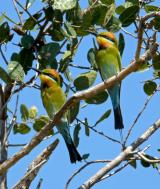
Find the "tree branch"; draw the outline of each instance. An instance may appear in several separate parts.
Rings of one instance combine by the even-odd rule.
[[[46,163],[49,157],[55,149],[57,146],[59,142],[59,141],[57,138],[53,143],[48,146],[41,154],[37,157],[36,158],[30,165],[29,168],[22,179],[11,189],[27,189],[31,186],[30,185],[36,176],[37,176],[38,172],[44,163]]]
[[[98,163],[102,163],[111,162],[111,160],[96,160],[92,161],[86,162],[86,164],[85,164],[79,168],[79,169],[74,172],[68,180],[65,186],[65,189],[68,189],[70,183],[76,175],[80,173],[81,171],[87,167],[92,164]]]
[[[150,60],[156,52],[158,47],[158,43],[154,43],[151,47],[151,48],[146,51],[140,58],[138,61],[132,61],[132,62],[128,67],[124,69],[119,73],[115,76],[114,76],[95,86],[81,92],[78,92],[71,97],[63,106],[59,112],[54,116],[54,119],[44,126],[31,140],[31,141],[18,152],[9,159],[4,162],[0,165],[0,176],[4,173],[22,158],[33,150],[43,139],[46,135],[47,131],[53,128],[63,115],[70,107],[75,105],[79,100],[90,98],[97,94],[114,85],[117,81],[121,81],[122,80],[130,74],[135,71],[148,60]]]
[[[119,165],[125,160],[127,160],[128,156],[134,152],[134,150],[147,140],[150,136],[154,134],[160,127],[160,119],[157,121],[148,129],[134,142],[129,146],[114,159],[114,160],[107,164],[102,168],[94,175],[90,178],[83,184],[78,188],[81,189],[88,189],[92,187],[94,185],[101,179],[109,172]]]

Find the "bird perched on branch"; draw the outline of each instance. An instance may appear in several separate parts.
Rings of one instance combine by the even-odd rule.
[[[48,116],[52,119],[53,119],[54,115],[60,110],[66,101],[66,96],[64,92],[61,87],[60,82],[60,77],[58,73],[53,69],[45,69],[41,71],[36,69],[32,69],[39,73],[39,75],[41,82],[41,96],[43,104],[47,112]],[[58,130],[63,137],[65,142],[68,149],[69,154],[71,163],[75,163],[77,161],[81,161],[82,159],[75,146],[71,137],[69,129],[69,126],[66,113],[65,113],[59,122],[56,126]]]
[[[118,43],[116,38],[114,34],[110,32],[102,32],[98,34],[96,34],[96,39],[99,46],[99,48],[96,52],[95,56],[97,65],[100,72],[100,74],[103,80],[105,80],[117,74],[121,69],[121,59],[120,54],[118,48]],[[121,82],[116,81],[118,82],[108,89],[108,92],[110,96],[112,102],[114,114],[115,125],[115,129],[122,129],[124,128],[120,105],[120,94]]]

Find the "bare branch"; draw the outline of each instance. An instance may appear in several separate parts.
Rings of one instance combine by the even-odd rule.
[[[29,143],[18,152],[9,159],[0,165],[0,175],[7,171],[8,169],[16,163],[22,158],[30,152],[41,142],[46,135],[47,131],[53,128],[63,115],[70,107],[75,105],[79,100],[90,98],[97,94],[114,85],[117,81],[121,81],[122,80],[130,74],[135,71],[143,64],[148,60],[152,58],[156,51],[157,51],[158,45],[156,42],[152,47],[145,52],[141,57],[138,62],[136,61],[132,61],[132,62],[128,67],[124,69],[119,73],[115,76],[114,76],[95,86],[81,92],[79,92],[75,94],[65,103],[61,109],[54,117],[54,119],[47,124],[33,137]]]
[[[148,14],[141,18],[139,23],[138,32],[138,41],[136,50],[135,59],[137,61],[138,61],[140,56],[141,50],[143,39],[143,34],[145,27],[145,22],[149,19],[155,17],[155,16],[160,17],[160,12],[154,12],[149,14]]]
[[[73,173],[72,175],[68,180],[65,186],[65,189],[68,189],[70,183],[76,175],[80,173],[81,171],[87,167],[92,164],[98,163],[102,163],[111,162],[110,160],[96,160],[94,161],[90,161],[88,162]]]
[[[151,159],[147,158],[144,153],[140,152],[137,153],[140,158],[145,161],[149,163],[160,163],[160,159],[155,159],[157,158]]]
[[[50,156],[57,146],[59,142],[59,140],[57,139],[51,144],[33,161],[29,167],[29,168],[24,176],[13,188],[14,189],[27,189],[31,186],[30,185],[36,176],[37,176],[38,172],[44,163],[46,163],[49,158],[49,156]]]
[[[125,146],[128,139],[131,134],[132,131],[138,120],[146,108],[148,104],[156,92],[159,90],[160,86],[158,86],[156,90],[152,95],[148,97],[143,107],[136,117],[133,123],[128,131],[127,135],[124,141],[123,146]]]
[[[108,178],[114,175],[122,170],[129,165],[130,161],[129,161],[114,171],[103,177],[97,182],[99,182]]]
[[[119,165],[124,161],[127,160],[128,156],[134,152],[134,150],[147,140],[150,137],[160,128],[160,119],[157,121],[149,128],[135,141],[122,152],[113,160],[109,163],[107,164],[102,168],[94,175],[90,178],[83,184],[78,188],[81,189],[88,189],[92,187],[94,185],[101,179],[109,172]]]

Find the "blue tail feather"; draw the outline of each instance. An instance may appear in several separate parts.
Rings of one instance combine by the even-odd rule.
[[[81,161],[82,159],[74,144],[72,139],[70,135],[68,124],[67,120],[64,120],[60,122],[57,126],[58,131],[62,134],[63,137],[67,147],[69,154],[71,163],[76,163],[76,161]]]

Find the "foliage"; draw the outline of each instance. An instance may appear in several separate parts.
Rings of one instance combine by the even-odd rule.
[[[76,0],[42,0],[42,6],[40,10],[36,9],[31,9],[34,5],[34,1],[27,0],[24,5],[15,1],[16,5],[20,8],[18,13],[19,21],[10,18],[8,13],[3,13],[0,17],[0,49],[2,57],[6,65],[1,64],[0,71],[0,78],[6,91],[10,94],[9,99],[4,94],[3,99],[7,105],[5,109],[6,119],[11,115],[12,122],[11,126],[7,126],[10,135],[10,128],[16,137],[34,132],[38,133],[48,124],[50,120],[48,116],[39,114],[38,109],[34,104],[28,108],[24,101],[20,106],[16,103],[15,111],[8,108],[8,104],[12,95],[17,94],[25,88],[29,86],[35,90],[41,87],[36,83],[37,73],[31,71],[31,67],[36,67],[41,70],[47,68],[51,68],[57,70],[60,74],[62,87],[68,97],[76,93],[80,93],[92,87],[99,81],[98,68],[95,58],[95,54],[98,48],[93,39],[93,48],[88,49],[86,45],[86,54],[81,56],[86,56],[86,62],[81,62],[80,65],[75,62],[76,56],[80,48],[81,42],[84,38],[88,38],[102,30],[107,30],[116,33],[118,40],[118,47],[121,57],[124,56],[124,51],[128,34],[137,40],[140,36],[136,37],[139,31],[139,27],[143,27],[142,33],[144,34],[140,48],[143,47],[143,50],[147,51],[154,40],[154,31],[160,33],[160,18],[159,14],[146,20],[141,26],[140,23],[140,18],[145,15],[149,15],[153,13],[159,13],[160,9],[153,1],[126,0],[122,5],[121,1],[118,5],[115,0],[88,0],[88,4],[86,8],[82,8],[81,2]],[[67,117],[73,132],[74,143],[77,148],[80,145],[82,136],[87,138],[91,138],[91,132],[94,131],[104,136],[104,134],[94,129],[107,122],[112,114],[111,109],[108,109],[99,116],[95,117],[97,121],[93,124],[86,116],[81,117],[80,114],[86,107],[97,107],[108,101],[108,93],[104,90],[94,95],[90,98],[83,99],[85,104],[81,102],[76,102],[74,106],[70,106],[67,112]],[[146,61],[143,65],[139,67],[138,71],[150,71],[151,77],[146,80],[142,87],[146,95],[151,96],[155,94],[159,90],[160,68],[160,54],[159,49],[150,60]],[[19,48],[11,48],[10,58],[4,56],[3,52],[4,47],[15,45]],[[141,165],[147,168],[152,167],[158,169],[156,164],[146,162],[144,159],[141,159]],[[46,134],[47,137],[58,134],[51,128]],[[128,162],[132,167],[137,168],[137,163],[138,159]],[[85,160],[91,157],[89,151],[81,158]],[[146,155],[151,161],[157,159],[150,155]],[[79,69],[79,74],[75,75],[74,69]],[[17,116],[17,111],[21,115]],[[9,92],[6,90],[11,87]]]

